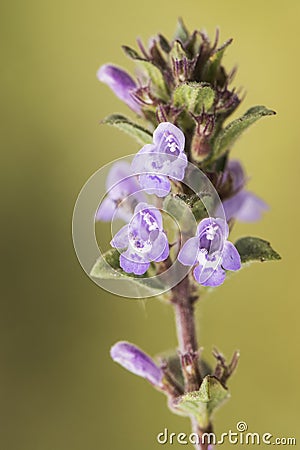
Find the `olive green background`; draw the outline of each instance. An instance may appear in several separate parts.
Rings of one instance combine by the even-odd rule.
[[[76,258],[72,244],[71,229],[72,210],[79,191],[89,176],[105,163],[138,150],[137,144],[116,130],[98,124],[101,118],[112,112],[130,113],[95,76],[97,68],[105,62],[114,62],[132,71],[133,66],[120,49],[121,44],[134,45],[135,37],[140,36],[146,41],[159,30],[171,38],[178,15],[182,15],[190,29],[205,27],[212,36],[217,25],[221,27],[221,41],[233,36],[234,42],[225,55],[228,68],[238,63],[239,69],[235,84],[246,89],[247,97],[239,109],[239,115],[252,105],[263,104],[278,111],[277,116],[260,120],[237,144],[233,152],[246,165],[250,178],[249,187],[266,200],[271,208],[260,223],[235,226],[234,237],[250,234],[268,239],[284,258],[281,262],[252,265],[230,279],[198,305],[197,320],[201,345],[208,360],[214,344],[228,356],[238,347],[242,354],[238,372],[230,383],[232,398],[218,413],[215,421],[217,433],[235,430],[237,421],[246,420],[250,431],[269,432],[276,436],[297,436],[299,429],[299,232],[299,54],[299,2],[219,0],[210,2],[186,0],[139,2],[135,0],[108,2],[101,1],[29,0],[2,3],[0,25],[1,41],[1,251],[0,404],[0,450],[76,450],[159,449],[155,436],[166,427],[172,432],[189,432],[189,420],[172,415],[166,407],[165,398],[144,381],[130,374],[109,359],[109,347],[119,339],[133,341],[151,354],[177,346],[172,310],[157,300],[136,301],[117,298],[101,290],[85,275]]]

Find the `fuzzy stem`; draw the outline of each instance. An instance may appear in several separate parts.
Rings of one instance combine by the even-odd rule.
[[[194,304],[197,297],[193,296],[192,289],[188,275],[183,280],[172,289],[172,302],[174,306],[175,313],[177,334],[179,345],[179,349],[181,357],[182,368],[185,381],[185,390],[189,392],[199,389],[202,380],[199,369],[198,356],[198,348],[194,312]]]
[[[195,418],[191,418],[191,422],[193,431],[195,433],[199,436],[199,444],[195,444],[195,449],[198,450],[207,450],[212,447],[210,447],[210,442],[208,438],[207,438],[205,434],[207,433],[208,434],[213,433],[213,429],[212,424],[209,424],[207,428],[204,430],[200,428]]]
[[[190,392],[199,390],[202,380],[199,368],[199,363],[198,346],[195,322],[195,314],[194,307],[195,301],[199,299],[199,294],[195,295],[187,274],[183,280],[172,289],[172,302],[174,306],[177,334],[182,368],[185,384],[185,392]],[[202,437],[203,433],[208,433],[212,432],[212,427],[211,423],[204,431],[200,428],[195,418],[191,418],[192,422],[193,430],[199,437],[200,443],[195,445],[196,450],[208,450],[208,442],[202,442]]]

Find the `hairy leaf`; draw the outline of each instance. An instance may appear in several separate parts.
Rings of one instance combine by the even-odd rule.
[[[204,428],[208,426],[211,417],[214,412],[229,396],[229,392],[220,382],[216,377],[208,375],[204,378],[199,390],[188,393],[176,399],[173,405],[176,408],[182,413],[188,415],[192,415],[196,417],[200,426]]]
[[[191,82],[187,82],[182,84],[175,89],[173,97],[174,105],[178,107],[185,107],[189,111],[195,114],[200,114],[203,110],[208,111],[212,106],[214,102],[215,94],[214,90],[208,85],[204,83]]]
[[[142,69],[146,74],[147,78],[152,82],[150,87],[153,94],[163,100],[167,101],[169,98],[168,90],[162,73],[159,68],[155,66],[152,62],[144,60],[138,60],[136,62],[138,66],[142,68]]]
[[[182,19],[183,18],[179,18],[177,23],[177,27],[175,33],[174,39],[177,40],[177,39],[184,43],[185,42],[187,41],[189,37],[189,33]]]
[[[110,280],[116,280],[125,279],[129,280],[134,283],[138,286],[145,291],[150,290],[151,294],[155,295],[155,289],[159,293],[163,287],[159,280],[155,279],[148,282],[150,283],[145,282],[145,280],[149,279],[155,275],[156,271],[154,264],[152,264],[147,272],[143,275],[139,275],[129,274],[123,271],[120,266],[119,261],[120,252],[116,249],[110,249],[98,258],[91,270],[90,275],[95,278]]]
[[[262,239],[255,237],[244,237],[235,242],[235,245],[241,257],[242,264],[253,261],[262,261],[260,262],[275,260],[280,260],[281,256],[271,247],[270,243]]]
[[[143,60],[145,59],[141,57],[137,51],[128,46],[124,45],[123,44],[122,48],[126,55],[127,56],[132,59],[135,60]]]
[[[118,128],[131,136],[137,140],[141,145],[152,143],[152,134],[147,130],[140,125],[133,122],[125,116],[117,114],[113,114],[104,119],[102,123],[114,126]]]
[[[232,39],[228,39],[220,48],[218,48],[208,60],[204,68],[204,72],[203,77],[206,81],[212,82],[216,79],[221,63],[223,57],[226,49],[232,42]]]
[[[219,158],[221,155],[231,148],[234,143],[247,128],[251,125],[257,121],[262,117],[277,114],[272,110],[268,109],[263,106],[256,106],[251,108],[241,117],[228,124],[224,129],[220,131],[214,142],[213,157],[215,159]]]

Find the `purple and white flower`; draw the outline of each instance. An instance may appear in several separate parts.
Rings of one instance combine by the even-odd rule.
[[[204,286],[219,286],[224,282],[226,274],[225,270],[236,271],[240,269],[241,265],[241,261],[239,253],[233,244],[227,240],[229,233],[228,225],[225,220],[218,218],[206,218],[201,221],[197,228],[196,236],[189,239],[183,246],[178,255],[178,259],[183,265],[190,266],[195,266],[193,273],[197,282]]]
[[[107,64],[100,67],[97,73],[97,76],[100,81],[108,85],[117,97],[123,101],[134,111],[139,115],[141,111],[141,107],[135,99],[133,95],[134,91],[139,88],[135,82],[128,73],[121,69],[115,66]]]
[[[132,173],[129,162],[119,161],[114,164],[110,170],[107,177],[106,182],[107,195],[101,203],[96,215],[96,220],[103,221],[111,221],[114,215],[117,218],[123,219],[127,222],[131,219],[135,206],[140,202],[145,200],[145,196],[135,177]]]
[[[140,184],[148,194],[155,194],[160,197],[164,197],[171,191],[171,184],[169,178],[178,181],[182,181],[184,177],[186,168],[188,163],[186,154],[184,153],[185,137],[182,131],[172,123],[166,122],[161,122],[153,133],[153,144],[146,144],[136,155],[132,162],[132,169],[135,174],[139,175],[139,180]]]
[[[135,209],[134,214],[129,223],[120,229],[113,238],[111,242],[111,246],[120,250],[127,249],[120,256],[120,265],[123,270],[128,273],[133,273],[136,275],[142,275],[148,270],[151,261],[158,262],[165,260],[169,254],[169,246],[166,234],[163,229],[162,217],[160,211],[153,206],[142,202],[137,205]]]
[[[246,175],[239,161],[235,160],[232,160],[228,162],[224,175],[225,181],[230,177],[232,184],[234,195],[223,201],[223,207],[227,221],[233,218],[242,222],[252,222],[260,220],[263,212],[268,211],[268,205],[260,198],[253,193],[243,188],[246,182]]]
[[[115,344],[111,349],[110,354],[113,360],[118,363],[129,371],[148,380],[152,384],[155,386],[160,386],[162,382],[163,374],[162,370],[158,367],[150,357],[137,347],[130,343],[123,341]]]

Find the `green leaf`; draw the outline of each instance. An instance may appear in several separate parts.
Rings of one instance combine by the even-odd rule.
[[[116,280],[125,279],[129,280],[134,283],[146,292],[149,291],[151,295],[155,295],[155,291],[160,292],[163,287],[162,283],[157,279],[150,279],[152,277],[155,275],[156,271],[154,264],[151,265],[147,272],[143,275],[139,275],[129,274],[123,271],[120,266],[119,261],[120,254],[118,250],[114,249],[110,249],[98,258],[91,270],[90,275],[95,278],[110,280]],[[147,284],[147,278],[150,281]]]
[[[192,415],[196,417],[200,426],[204,428],[208,426],[211,417],[214,412],[229,396],[228,390],[222,385],[218,379],[213,376],[207,375],[203,380],[199,391],[190,392],[176,399],[173,405],[176,408],[182,413],[188,415]]]
[[[232,39],[228,39],[219,49],[218,48],[208,60],[204,68],[204,72],[203,77],[206,81],[212,82],[216,79],[221,63],[224,54],[227,47],[232,43]]]
[[[104,119],[101,123],[110,125],[114,126],[128,134],[137,140],[141,145],[152,143],[152,134],[147,130],[138,124],[133,122],[125,116],[117,114],[113,114]]]
[[[203,195],[200,200],[198,195],[194,194],[189,196],[185,194],[179,194],[175,195],[171,194],[164,198],[163,206],[164,210],[170,214],[173,217],[181,224],[184,224],[186,220],[190,222],[193,217],[197,222],[209,216],[208,209],[211,211],[214,207],[214,200],[211,195]],[[191,212],[193,215],[192,217]]]
[[[192,207],[192,211],[194,215],[196,221],[199,221],[203,219],[208,217],[209,215],[205,206],[203,202],[199,199],[194,203]]]
[[[171,47],[168,41],[163,35],[159,34],[158,39],[159,37],[159,43],[162,49],[165,53],[169,53],[171,51]]]
[[[170,194],[164,198],[163,203],[163,210],[167,212],[170,216],[178,221],[180,221],[186,212],[186,203],[179,197],[173,194]]]
[[[177,224],[176,228],[178,227],[181,233],[192,234],[194,233],[197,224],[191,208],[180,196],[170,194],[164,198],[163,205],[163,209],[172,219]]]
[[[185,107],[189,111],[195,114],[200,114],[204,108],[206,112],[211,108],[214,102],[215,94],[214,90],[208,85],[204,83],[191,82],[187,82],[182,84],[175,89],[173,96],[174,105],[178,107]]]
[[[241,117],[235,120],[229,124],[219,133],[214,142],[214,159],[218,158],[229,149],[233,144],[247,128],[258,120],[262,117],[277,114],[272,110],[268,109],[263,106],[256,106],[251,108]]]
[[[124,45],[123,44],[122,48],[126,55],[127,56],[131,59],[136,60],[146,60],[140,56],[135,50],[128,46]]]
[[[170,60],[178,60],[180,61],[187,58],[187,54],[180,41],[177,40],[173,42],[172,48],[170,54]]]
[[[270,243],[262,239],[254,237],[245,237],[238,240],[235,245],[241,257],[242,263],[245,263],[255,261],[262,261],[260,262],[275,260],[280,260],[281,256],[271,247]]]
[[[162,73],[154,64],[149,61],[142,60],[135,61],[139,67],[141,67],[151,81],[151,91],[154,95],[163,100],[168,101],[169,95],[167,87]]]
[[[115,249],[110,249],[99,258],[96,262],[91,270],[90,275],[96,278],[109,279],[112,275],[112,269],[116,271],[120,271],[119,259],[120,253]]]
[[[189,37],[189,33],[182,19],[183,18],[179,18],[177,24],[176,30],[175,32],[174,39],[177,40],[177,39],[184,43],[185,42],[187,41]]]

